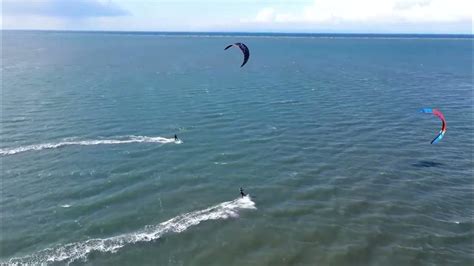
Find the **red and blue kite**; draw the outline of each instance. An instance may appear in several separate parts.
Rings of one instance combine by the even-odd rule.
[[[438,142],[443,138],[445,133],[446,133],[447,128],[447,124],[444,116],[439,110],[435,109],[428,108],[424,108],[420,110],[421,111],[419,112],[432,114],[438,117],[442,122],[442,127],[438,134],[431,142],[431,144],[434,144]]]

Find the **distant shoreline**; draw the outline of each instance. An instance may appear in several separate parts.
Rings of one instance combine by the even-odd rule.
[[[310,38],[369,38],[392,39],[474,39],[474,34],[421,34],[391,33],[302,33],[268,32],[195,32],[159,31],[98,31],[66,30],[9,30],[1,30],[1,32],[33,32],[56,33],[66,33],[89,34],[104,34],[127,35],[141,35],[164,36],[189,37],[231,37],[235,36],[244,37],[265,37]]]

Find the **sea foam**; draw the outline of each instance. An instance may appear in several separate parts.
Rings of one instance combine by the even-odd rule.
[[[15,148],[6,148],[0,149],[0,155],[6,156],[7,155],[13,155],[19,153],[31,151],[39,151],[45,149],[53,149],[60,148],[65,146],[78,145],[84,146],[99,145],[103,145],[139,143],[157,143],[166,144],[170,143],[181,144],[182,142],[181,140],[175,141],[176,140],[173,138],[157,137],[141,136],[127,136],[122,138],[112,139],[84,140],[76,141],[66,141],[54,143],[47,143],[31,145],[17,147]]]
[[[163,235],[171,233],[180,233],[204,221],[225,219],[238,217],[239,210],[244,209],[256,209],[255,203],[251,199],[249,195],[245,197],[222,203],[205,209],[182,214],[159,224],[153,225],[149,225],[140,230],[133,232],[106,238],[100,238],[85,240],[87,241],[77,242],[46,249],[24,257],[12,258],[6,263],[11,264],[42,264],[52,262],[65,262],[69,263],[79,259],[86,259],[88,254],[92,252],[109,252],[114,253],[124,246],[140,242],[149,242],[161,238]]]

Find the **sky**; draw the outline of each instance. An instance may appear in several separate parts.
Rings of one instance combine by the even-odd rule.
[[[1,23],[2,29],[76,30],[123,31],[185,31],[226,32],[285,32],[318,33],[424,33],[473,34],[473,20],[474,0],[272,0],[106,0],[0,0],[2,18]]]

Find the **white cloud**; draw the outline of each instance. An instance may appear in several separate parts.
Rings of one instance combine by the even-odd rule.
[[[2,18],[2,29],[37,29],[41,30],[56,29],[67,29],[67,22],[62,19],[53,17],[35,16],[36,15],[26,16],[16,16],[4,15]]]
[[[271,8],[265,8],[258,12],[255,18],[255,21],[258,22],[269,22],[273,20],[274,20],[275,9],[270,7]]]
[[[26,15],[52,17],[73,18],[104,17],[113,16],[121,16],[128,15],[129,13],[112,2],[101,0],[74,0],[70,1],[62,0],[43,0],[39,1],[25,0],[2,0],[2,13],[8,15],[25,16]]]
[[[300,24],[324,26],[338,25],[341,26],[347,25],[351,27],[353,23],[360,23],[366,25],[382,23],[394,25],[401,24],[432,23],[436,24],[445,23],[468,23],[472,25],[474,2],[473,0],[329,0],[316,0],[311,4],[303,7],[298,11],[288,12],[270,7],[265,8],[259,11],[253,19],[241,20],[244,22],[250,23],[271,24]]]
[[[123,9],[110,0],[0,0],[2,8],[2,21],[1,25],[2,29],[55,29],[59,30],[66,29],[80,29],[90,21],[102,18],[114,18],[125,17],[131,14],[128,11]]]
[[[409,9],[418,6],[426,6],[430,4],[432,0],[406,0],[404,1],[399,1],[394,4],[394,9],[401,9],[399,10]]]

